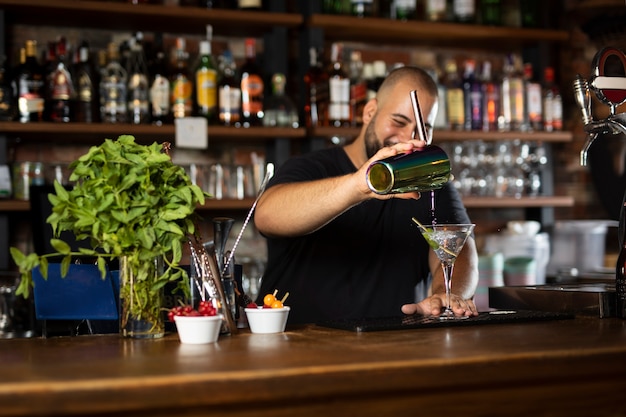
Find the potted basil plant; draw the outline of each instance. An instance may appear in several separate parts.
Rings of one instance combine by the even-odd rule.
[[[52,227],[54,236],[50,243],[57,253],[43,254],[24,254],[15,247],[11,247],[11,254],[21,273],[21,281],[16,293],[28,297],[32,283],[31,270],[38,266],[46,279],[49,259],[61,257],[61,274],[66,275],[74,256],[94,256],[103,279],[107,272],[107,261],[116,258],[120,264],[120,332],[125,336],[141,338],[156,338],[164,335],[164,324],[162,311],[163,289],[166,283],[185,277],[186,273],[180,266],[185,242],[195,233],[195,209],[198,204],[203,204],[207,195],[197,186],[193,185],[182,167],[174,165],[162,146],[156,143],[148,146],[137,144],[133,136],[123,135],[116,140],[106,139],[101,145],[93,147],[70,165],[71,172],[70,181],[76,185],[69,191],[55,181],[55,193],[48,196],[53,210],[47,221]],[[64,231],[71,231],[78,240],[88,239],[91,247],[73,252],[68,244],[57,237]]]

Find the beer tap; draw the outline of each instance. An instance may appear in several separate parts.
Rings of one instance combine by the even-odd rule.
[[[591,146],[599,135],[608,133],[613,134],[626,134],[626,113],[615,114],[617,107],[626,101],[626,56],[623,51],[612,47],[607,47],[598,52],[594,58],[592,66],[593,75],[588,81],[578,74],[573,83],[574,95],[581,112],[587,139],[580,153],[580,165],[587,166],[587,154]],[[604,119],[598,120],[593,119],[591,108],[591,94],[592,90],[601,102],[609,106],[610,110],[610,115]]]

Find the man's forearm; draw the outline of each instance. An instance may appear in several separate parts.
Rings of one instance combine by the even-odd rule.
[[[355,180],[349,175],[307,182],[280,184],[268,189],[258,202],[255,214],[255,223],[258,230],[269,236],[292,236],[308,234],[323,226],[351,207],[357,204],[364,199],[355,186],[351,185]]]

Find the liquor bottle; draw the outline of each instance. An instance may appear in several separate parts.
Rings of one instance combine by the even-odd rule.
[[[528,128],[537,131],[543,130],[542,88],[540,84],[534,80],[532,63],[524,63],[524,75],[526,98],[525,102],[526,104],[526,116]]]
[[[512,54],[507,57],[504,66],[503,71],[501,91],[501,119],[499,129],[506,131],[516,131],[525,130],[525,103],[524,82],[523,78],[518,70],[518,59]]]
[[[559,131],[563,129],[563,107],[561,94],[559,89],[555,83],[554,78],[554,67],[546,67],[544,70],[544,82],[545,84],[543,94],[544,124],[544,130],[550,132],[555,131]]]
[[[343,45],[339,43],[333,43],[331,49],[331,64],[329,72],[329,125],[336,127],[346,127],[350,125],[350,80],[343,66]]]
[[[67,43],[65,38],[61,37],[57,43],[57,65],[51,76],[51,89],[49,93],[50,109],[50,120],[54,122],[70,122],[72,119],[72,107],[75,96],[75,91],[72,76],[66,63],[67,57]]]
[[[362,125],[363,121],[362,117],[364,108],[367,101],[367,86],[363,78],[363,64],[360,51],[352,51],[350,57],[349,69],[350,89],[350,118],[352,126],[358,126]]]
[[[500,114],[500,104],[501,100],[500,93],[500,87],[498,83],[494,81],[492,77],[491,62],[484,60],[482,68],[483,109],[483,130],[488,131],[498,131],[498,118]]]
[[[285,93],[286,76],[281,73],[277,73],[272,76],[272,94],[267,101],[265,114],[263,120],[263,125],[270,127],[288,127],[299,128],[298,112],[294,103]]]
[[[501,0],[481,0],[480,7],[480,22],[482,25],[499,26],[502,24],[502,19]]]
[[[452,58],[445,63],[445,80],[448,124],[451,130],[463,130],[465,122],[464,97],[463,96],[462,82],[459,76],[456,62]]]
[[[616,267],[615,297],[616,303],[616,316],[619,318],[626,319],[626,236],[623,234],[626,233],[626,203],[624,203],[624,207],[622,207],[619,231],[620,230],[622,234],[620,241],[621,247],[618,257]]]
[[[433,124],[433,128],[438,129],[447,129],[448,127],[447,115],[446,92],[445,86],[442,84],[441,80],[440,71],[435,67],[428,70],[428,72],[435,82],[437,86],[438,96],[438,102],[437,113]]]
[[[42,68],[45,79],[44,98],[44,107],[43,120],[50,121],[52,110],[51,111],[52,101],[50,96],[53,89],[53,82],[52,78],[57,66],[57,41],[49,41],[45,52],[42,57],[43,65],[42,63]]]
[[[6,56],[0,56],[0,121],[12,121],[15,117],[15,110],[16,86],[14,81],[13,81],[6,63]]]
[[[452,8],[453,20],[457,22],[464,23],[474,23],[476,14],[476,9],[475,0],[453,0],[452,4]]]
[[[346,0],[323,0],[322,7],[322,13],[326,14],[339,15],[343,15],[350,14],[351,10],[350,9],[351,4]]]
[[[447,0],[426,0],[425,7],[425,18],[429,21],[440,22],[448,20],[448,13]]]
[[[118,46],[114,43],[109,43],[107,51],[107,63],[102,73],[100,84],[100,113],[102,122],[109,123],[125,123],[127,120],[127,73],[120,63]]]
[[[539,14],[541,7],[538,0],[523,0],[519,2],[520,14],[521,26],[528,28],[535,28],[540,27],[540,23]]]
[[[196,105],[196,115],[207,118],[209,123],[215,123],[218,115],[217,98],[217,66],[213,57],[211,48],[212,32],[212,26],[207,24],[207,39],[200,42],[199,59],[199,63],[195,71]]]
[[[25,54],[24,63],[20,65],[17,77],[17,87],[19,122],[31,122],[42,121],[43,117],[45,96],[45,80],[42,68],[39,63],[36,56],[37,52],[37,44],[35,40],[27,40],[25,43]]]
[[[128,119],[131,124],[142,124],[149,123],[150,119],[149,98],[149,94],[150,86],[145,54],[142,42],[143,40],[143,35],[140,31],[129,41],[130,51],[127,68],[128,80],[127,94],[128,100]]]
[[[256,61],[256,42],[254,38],[247,38],[245,41],[245,61],[240,69],[241,93],[242,122],[244,127],[255,126],[261,126],[264,113],[263,103],[264,99],[264,83],[261,70]]]
[[[374,14],[374,4],[373,0],[350,0],[351,15],[359,17],[372,17]]]
[[[171,115],[174,119],[192,116],[193,106],[193,83],[189,75],[188,66],[188,62],[189,56],[186,50],[186,40],[179,36],[176,40],[176,45],[173,52],[174,56],[174,68],[170,80],[171,95],[170,96],[170,106]]]
[[[76,101],[74,118],[76,122],[93,123],[99,121],[98,101],[98,77],[90,58],[90,51],[88,43],[84,41],[80,45],[78,51],[78,61],[75,66],[74,73],[74,77],[76,96]]]
[[[234,61],[230,50],[226,50],[221,56],[220,69],[220,79],[218,83],[219,122],[224,125],[229,126],[239,126],[241,117],[241,93],[240,84],[236,78],[236,65]]]
[[[245,10],[262,10],[263,8],[263,4],[262,0],[238,0],[238,9]]]
[[[417,0],[393,0],[391,4],[390,17],[391,19],[407,21],[408,20],[413,20],[417,19]]]
[[[463,81],[464,117],[464,126],[465,130],[482,130],[483,126],[483,92],[481,83],[476,76],[476,62],[473,60],[466,60],[465,65]]]
[[[160,126],[168,122],[170,114],[170,82],[168,76],[166,59],[164,51],[158,51],[153,65],[152,74],[152,81],[150,89],[150,103],[151,119],[152,123]]]
[[[383,60],[375,60],[372,65],[373,65],[373,76],[372,83],[368,87],[368,99],[375,97],[382,83],[386,77],[387,73],[387,63]]]
[[[309,48],[309,68],[304,76],[304,80],[306,88],[305,117],[305,122],[307,127],[328,126],[328,121],[327,117],[329,96],[328,83],[328,73],[325,71],[320,59],[318,59],[318,50],[314,47]]]

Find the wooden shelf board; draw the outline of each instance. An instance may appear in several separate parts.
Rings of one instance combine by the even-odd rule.
[[[203,9],[198,7],[182,7],[144,4],[136,5],[125,3],[98,1],[54,0],[0,0],[0,9],[6,10],[11,18],[23,23],[61,26],[68,25],[75,27],[96,27],[106,29],[114,27],[118,30],[137,30],[154,31],[156,27],[161,32],[200,34],[205,34],[207,24],[213,24],[215,34],[247,36],[259,35],[276,26],[296,28],[304,22],[301,15],[293,13],[255,12],[236,10]]]
[[[419,21],[394,21],[391,25],[389,19],[377,18],[361,18],[349,16],[340,16],[320,14],[312,14],[306,22],[308,26],[324,29],[325,38],[333,40],[344,40],[363,41],[381,43],[441,45],[458,46],[484,41],[488,41],[490,46],[511,47],[511,45],[544,42],[566,42],[570,36],[567,31],[546,29],[538,29],[503,27]]]
[[[68,140],[75,143],[80,142],[91,143],[95,141],[101,141],[107,138],[115,139],[120,135],[129,134],[135,136],[138,142],[147,143],[156,140],[168,140],[174,143],[175,137],[175,125],[149,125],[86,123],[56,123],[48,122],[32,123],[0,122],[0,134],[5,134],[29,141],[46,141],[54,139]],[[256,142],[262,142],[279,138],[302,139],[306,137],[306,130],[302,128],[295,129],[291,128],[268,128],[264,127],[242,128],[219,126],[208,126],[209,142],[213,139],[220,140]]]
[[[433,135],[434,142],[441,141],[485,140],[487,141],[500,140],[512,140],[516,139],[549,142],[571,142],[573,139],[573,133],[568,131],[548,132],[539,131],[533,132],[503,132],[493,131],[489,132],[477,131],[465,131],[435,130]],[[327,127],[318,127],[310,130],[310,136],[325,137],[329,138],[335,136],[352,138],[357,136],[360,131],[358,127],[341,128]]]
[[[539,196],[537,197],[522,197],[518,198],[512,197],[463,197],[463,202],[466,208],[520,208],[543,207],[572,207],[574,204],[574,198],[569,196]]]
[[[207,199],[204,205],[198,207],[198,211],[209,210],[245,210],[251,208],[254,201],[254,198],[245,198],[240,200],[236,199],[224,199],[220,200],[216,199]],[[30,210],[30,201],[6,199],[8,200],[0,200],[0,212],[25,212]]]

